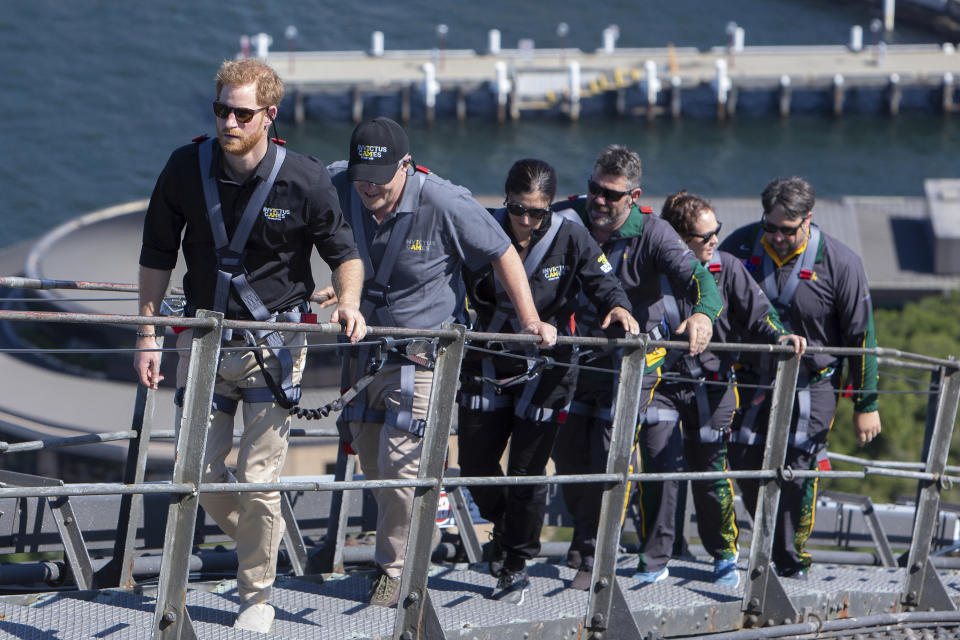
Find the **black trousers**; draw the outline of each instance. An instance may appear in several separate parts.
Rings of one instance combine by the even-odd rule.
[[[458,420],[459,447],[458,462],[462,476],[504,476],[500,461],[509,443],[506,474],[510,476],[531,476],[544,475],[561,419],[567,416],[561,412],[569,405],[576,382],[578,369],[556,366],[541,372],[530,405],[553,410],[551,419],[541,421],[515,415],[515,407],[524,391],[524,385],[507,387],[496,397],[509,405],[490,412],[460,406]],[[541,548],[540,539],[546,508],[547,487],[543,485],[475,486],[469,488],[482,516],[493,523],[506,554],[505,567],[513,572],[522,569],[527,560],[537,557]],[[473,377],[481,373],[481,358],[470,358],[463,363],[461,393],[480,394],[484,387]],[[518,361],[494,357],[495,372],[500,376],[516,375],[517,371],[509,369]],[[558,362],[573,361],[573,354],[568,350],[561,349],[554,354]]]
[[[462,476],[503,476],[500,460],[509,442],[510,446],[506,472],[508,476],[529,476],[544,475],[559,424],[555,422],[534,422],[514,416],[512,407],[488,413],[461,408],[459,416],[459,463]],[[507,555],[505,565],[507,569],[515,571],[524,567],[526,561],[536,557],[540,550],[540,538],[546,507],[547,486],[543,485],[502,486],[471,486],[470,491],[482,516],[493,523],[501,538],[501,544]]]
[[[583,413],[577,414],[571,412],[565,424],[560,426],[552,455],[558,475],[568,475],[594,473],[605,473],[612,435],[612,422]],[[574,519],[574,529],[570,549],[580,551],[583,567],[592,567],[596,548],[596,541],[603,495],[603,483],[571,483],[562,485],[565,506]],[[595,385],[592,380],[582,378],[574,396],[574,401],[581,404],[581,412],[585,408],[608,412],[613,403],[613,379],[601,379]],[[636,390],[641,394],[640,413],[644,412],[651,396],[650,391],[656,383],[657,375],[644,376],[641,389]],[[638,468],[638,460],[634,457],[633,467]]]

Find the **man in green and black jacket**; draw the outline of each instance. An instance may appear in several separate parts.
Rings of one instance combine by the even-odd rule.
[[[712,324],[723,307],[714,279],[669,224],[636,203],[640,197],[641,161],[636,152],[614,144],[600,152],[588,183],[588,194],[554,205],[554,209],[574,208],[603,250],[609,265],[626,292],[641,330],[658,339],[671,339],[663,325],[664,311],[660,281],[661,274],[668,278],[676,295],[688,300],[693,311],[674,332],[688,337],[690,354],[702,352],[712,336]],[[560,428],[552,455],[559,474],[601,473],[605,470],[612,428],[615,375],[583,369],[566,423]],[[564,502],[574,518],[574,532],[567,564],[580,570],[570,586],[585,589],[590,586],[602,491],[602,484],[563,484]],[[645,459],[656,461],[648,471],[671,471],[683,468],[681,440],[653,429],[641,428],[638,435]],[[608,333],[601,329],[597,313],[585,299],[575,318],[577,335],[604,337]],[[641,392],[641,415],[647,405],[666,351],[659,349],[647,355],[647,372]],[[620,362],[616,354],[604,353],[588,362],[593,367],[617,370]],[[648,516],[664,527],[675,518],[671,509],[662,509]],[[648,490],[662,491],[663,483],[652,483]]]
[[[809,346],[873,348],[876,344],[870,295],[862,262],[852,250],[811,223],[815,198],[812,186],[800,177],[774,179],[762,193],[763,215],[761,221],[735,230],[720,247],[740,258],[774,304],[785,326],[792,332],[806,337]],[[837,407],[836,390],[841,384],[840,359],[830,354],[806,354],[801,364],[785,467],[801,470],[827,469],[826,440]],[[773,358],[743,353],[738,379],[747,387],[728,450],[731,466],[736,469],[760,469],[763,453],[763,438],[767,427],[772,393],[764,388],[750,390],[749,384],[770,385],[775,375]],[[813,527],[818,478],[783,480],[772,558],[781,576],[805,579],[812,559],[803,549]],[[882,431],[877,405],[877,360],[875,355],[847,357],[848,377],[854,389],[853,426],[860,445],[868,443]],[[740,480],[745,504],[754,513],[760,483],[755,480]]]

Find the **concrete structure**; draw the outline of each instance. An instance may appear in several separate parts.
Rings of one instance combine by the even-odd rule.
[[[266,57],[283,76],[298,121],[314,113],[357,121],[380,113],[406,120],[415,117],[479,117],[516,118],[537,113],[570,118],[602,113],[626,116],[717,117],[724,118],[741,115],[812,112],[840,115],[845,111],[896,114],[902,111],[953,112],[957,101],[953,79],[960,71],[960,60],[953,45],[889,45],[854,48],[843,46],[768,47],[716,47],[706,52],[691,48],[602,48],[592,53],[571,49],[492,49],[487,55],[468,50],[387,50],[373,54],[362,51],[271,53]],[[791,94],[812,93],[823,99],[791,101]],[[726,81],[717,82],[717,63],[726,64]],[[738,110],[738,97],[749,97],[751,107]],[[670,91],[650,92],[655,80]],[[650,78],[650,62],[655,66],[657,77]],[[847,92],[854,99],[842,100]]]

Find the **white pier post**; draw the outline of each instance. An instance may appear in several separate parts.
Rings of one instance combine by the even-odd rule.
[[[371,47],[370,54],[375,57],[382,57],[384,54],[384,35],[382,31],[373,31],[371,35]]]
[[[849,48],[854,52],[860,52],[863,48],[863,28],[859,25],[852,25],[850,32],[850,41]]]
[[[647,116],[648,120],[653,120],[655,116],[656,107],[658,100],[658,96],[662,86],[658,76],[656,63],[651,60],[647,60],[644,64],[646,80]]]
[[[780,79],[779,113],[782,118],[788,117],[790,113],[792,92],[791,79],[788,75],[782,75]]]
[[[351,108],[352,120],[355,124],[359,124],[363,119],[363,94],[360,88],[355,85],[351,91]]]
[[[578,61],[574,60],[569,62],[568,67],[568,85],[570,103],[569,104],[569,117],[571,121],[578,121],[580,113],[580,100],[581,96],[580,91],[581,82],[580,69],[580,65]]]
[[[422,69],[424,73],[424,83],[423,87],[427,122],[433,122],[435,116],[436,98],[439,91],[439,86],[436,80],[436,67],[432,62],[423,63]]]
[[[955,110],[954,99],[954,75],[950,72],[944,72],[942,80],[942,88],[943,92],[942,99],[942,106],[943,112],[948,114],[953,112]]]
[[[833,110],[834,116],[838,117],[842,115],[845,97],[844,78],[842,74],[835,74],[833,80]]]
[[[294,69],[295,53],[295,44],[299,34],[295,25],[289,25],[285,30],[285,35],[288,46],[288,71],[292,73]]]
[[[506,118],[506,111],[510,90],[510,82],[507,72],[507,63],[504,61],[499,61],[495,63],[495,72],[496,76],[494,90],[495,88],[497,103],[497,120],[501,123],[505,122]]]
[[[682,81],[679,76],[675,75],[671,77],[671,115],[674,120],[679,119],[681,112],[681,89]]]
[[[894,30],[895,14],[895,0],[883,0],[884,27],[885,31],[890,32]]]
[[[612,54],[615,52],[615,48],[619,35],[619,27],[616,25],[610,25],[603,30],[603,52],[607,54]]]
[[[266,59],[269,52],[269,48],[272,44],[272,37],[265,33],[261,32],[252,36],[251,40],[256,52],[256,57],[262,59]]]
[[[739,53],[743,51],[745,43],[745,31],[743,27],[738,26],[734,28],[733,37],[733,52]]]
[[[889,79],[889,111],[890,115],[895,116],[899,114],[902,91],[900,84],[900,76],[896,73],[892,73]]]
[[[717,107],[718,119],[724,120],[726,116],[726,107],[730,85],[731,84],[727,73],[727,61],[719,58],[716,62],[716,81],[715,79],[717,98]]]
[[[499,55],[501,51],[501,33],[499,29],[490,29],[488,32],[488,40],[487,53],[490,55]]]
[[[565,22],[560,22],[557,27],[556,32],[558,38],[561,51],[561,67],[566,57],[567,39],[570,30],[569,25]]]

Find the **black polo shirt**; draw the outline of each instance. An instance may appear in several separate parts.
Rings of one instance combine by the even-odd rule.
[[[248,280],[269,311],[281,311],[307,300],[315,288],[310,266],[311,247],[316,247],[322,258],[332,270],[347,260],[359,257],[351,229],[342,216],[337,196],[323,164],[317,160],[288,150],[275,182],[251,231],[244,260]],[[212,230],[209,224],[198,165],[198,143],[175,149],[158,179],[145,218],[140,266],[170,271],[175,266],[181,243],[187,269],[183,284],[188,304],[195,308],[212,309],[216,282],[216,260]],[[212,170],[217,182],[227,234],[231,237],[256,186],[268,177],[278,147],[271,142],[265,157],[251,177],[241,184],[229,179],[223,167],[219,143],[214,141]],[[232,290],[225,316],[245,320],[250,315]]]

